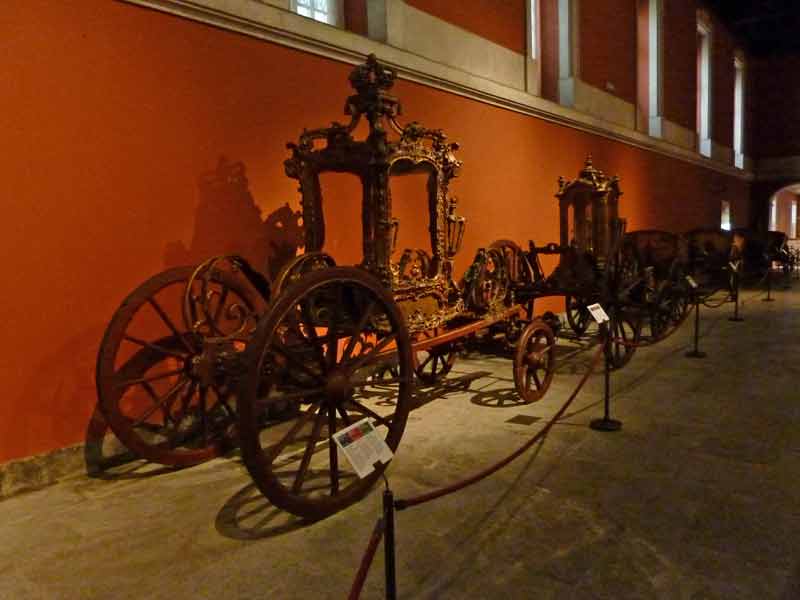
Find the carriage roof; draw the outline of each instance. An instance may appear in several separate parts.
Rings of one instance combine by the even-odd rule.
[[[449,181],[456,176],[462,163],[454,156],[459,144],[448,142],[442,130],[425,128],[415,121],[402,126],[397,119],[402,113],[401,103],[390,92],[396,78],[396,71],[381,64],[371,54],[365,63],[354,68],[348,80],[356,93],[347,98],[344,111],[350,118],[349,124],[334,122],[329,127],[303,131],[297,143],[287,144],[293,155],[285,161],[286,174],[300,183],[307,252],[320,250],[324,247],[325,229],[323,211],[323,197],[319,175],[326,172],[344,172],[358,175],[363,186],[362,205],[364,265],[387,283],[391,282],[389,262],[392,251],[393,230],[390,176],[424,172],[429,175],[428,200],[431,223],[431,242],[434,264],[440,264],[444,258],[447,220],[455,211],[455,200],[448,196]],[[368,132],[364,139],[356,139],[353,135],[362,118],[367,120]]]

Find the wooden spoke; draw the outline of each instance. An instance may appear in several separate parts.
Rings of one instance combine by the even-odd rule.
[[[140,339],[140,338],[125,334],[123,339],[155,351],[165,356],[169,356],[184,360],[189,356],[186,352],[180,352],[166,348],[160,345]]]
[[[278,442],[267,449],[266,453],[270,461],[275,460],[289,443],[296,438],[297,435],[302,429],[314,416],[320,408],[319,403],[309,408],[303,415],[298,418],[287,433]]]
[[[343,317],[344,303],[344,286],[340,283],[336,285],[336,291],[335,295],[336,299],[333,315],[328,325],[327,340],[327,369],[330,370],[334,368],[336,364],[338,356],[338,331]]]
[[[387,346],[392,342],[396,340],[396,334],[392,333],[379,341],[372,349],[365,353],[358,356],[355,360],[350,363],[346,363],[343,365],[351,374],[374,360],[381,352]]]
[[[306,399],[306,398],[323,394],[327,389],[323,386],[309,389],[296,391],[287,393],[281,393],[273,397],[269,397],[265,399],[260,399],[258,404],[265,406],[279,402],[293,401]]]
[[[379,423],[387,426],[391,423],[386,419],[370,409],[355,400],[351,398],[347,400],[351,404],[355,406],[355,410],[373,418]]]
[[[542,389],[543,386],[536,370],[534,370],[530,372],[533,379],[536,385],[536,390]]]
[[[298,494],[301,490],[317,442],[319,438],[324,420],[325,412],[324,407],[321,407],[317,415],[302,458],[298,470],[291,488],[292,494]]]
[[[427,358],[420,364],[418,368],[421,370],[422,369],[432,360],[430,359],[434,359],[436,355],[432,354],[434,353],[429,353]],[[433,368],[435,372],[435,362]]]
[[[155,310],[162,320],[172,332],[181,342],[185,347],[189,353],[194,353],[195,349],[190,346],[184,335],[180,333],[172,321],[154,297],[149,297],[148,301],[151,306]]]
[[[373,298],[369,303],[362,314],[352,333],[350,338],[341,358],[342,362],[349,360],[357,342],[365,328],[376,306],[376,302]]]
[[[184,368],[180,368],[145,377],[127,380],[117,383],[115,387],[120,388],[129,387],[133,385],[148,383],[166,378],[186,372]]]
[[[182,377],[164,396],[158,397],[156,402],[142,415],[136,420],[132,422],[132,427],[137,427],[149,419],[154,413],[160,409],[164,409],[164,422],[167,423],[169,419],[168,413],[172,403],[170,402],[176,395],[189,381],[188,377]],[[154,392],[150,386],[145,387],[152,396]]]
[[[351,420],[349,415],[346,410],[341,406],[337,405],[337,410],[341,416],[346,425],[348,426],[352,424],[352,420]]]

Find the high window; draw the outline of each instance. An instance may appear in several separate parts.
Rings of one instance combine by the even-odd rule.
[[[742,57],[735,57],[734,62],[735,73],[734,94],[734,163],[737,168],[744,168],[744,113],[745,91],[745,65]]]
[[[697,120],[698,150],[703,156],[711,157],[711,61],[711,53],[712,35],[710,23],[706,16],[701,14],[698,18],[697,31]]]
[[[540,25],[541,19],[540,15],[539,0],[527,0],[527,28],[528,32],[527,39],[526,80],[526,89],[529,93],[539,95],[541,91],[540,44]]]
[[[789,237],[793,239],[798,237],[797,234],[797,220],[798,200],[794,200],[791,202],[790,227],[790,233]]]
[[[339,25],[340,21],[339,14],[339,2],[336,0],[291,0],[291,5],[294,12],[303,16],[311,18],[318,21],[332,25]]]
[[[720,227],[725,230],[731,230],[732,225],[731,222],[731,205],[729,201],[723,200],[721,203],[721,223]]]
[[[640,130],[648,132],[652,137],[662,137],[663,133],[662,115],[663,109],[663,74],[662,67],[663,63],[662,0],[638,0],[637,11],[637,69],[641,83],[638,90],[638,99],[639,107],[642,117],[638,126]]]
[[[539,0],[529,0],[528,5],[528,40],[529,58],[536,60],[539,56]]]

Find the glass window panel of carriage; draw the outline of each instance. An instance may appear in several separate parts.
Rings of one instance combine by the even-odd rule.
[[[324,172],[319,175],[322,204],[322,219],[325,230],[325,238],[322,250],[332,256],[338,266],[349,266],[360,264],[363,259],[362,197],[363,189],[361,181],[356,175],[349,173]]]
[[[420,276],[429,276],[433,274],[428,269],[429,261],[433,259],[433,251],[430,230],[431,220],[429,199],[431,194],[435,194],[435,174],[432,170],[418,166],[411,168],[409,164],[401,161],[393,167],[390,178],[389,187],[391,196],[392,216],[398,223],[396,243],[391,262],[398,266],[403,265],[403,272],[399,275],[414,279]]]
[[[731,205],[729,201],[723,200],[721,203],[721,228],[730,231],[731,229]]]

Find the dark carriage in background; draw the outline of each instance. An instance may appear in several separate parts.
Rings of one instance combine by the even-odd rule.
[[[738,228],[733,230],[735,251],[737,255],[742,261],[742,275],[745,281],[751,283],[763,279],[775,265],[787,276],[791,274],[794,267],[794,257],[789,248],[787,234],[779,231],[772,231],[760,232],[750,229]]]
[[[625,288],[622,292],[627,309],[638,311],[642,322],[649,326],[649,341],[655,341],[665,336],[672,328],[680,323],[689,309],[690,287],[685,277],[689,271],[689,243],[685,236],[661,230],[640,230],[626,233],[622,242],[621,259]]]
[[[732,295],[735,291],[735,267],[739,258],[739,252],[734,243],[734,237],[731,231],[718,228],[698,228],[685,233],[688,244],[688,272],[698,284],[701,296],[710,296],[721,291]]]
[[[630,287],[629,277],[636,274],[625,271],[621,252],[626,222],[619,217],[618,205],[621,194],[618,177],[609,177],[594,166],[590,157],[576,179],[570,181],[559,177],[559,190],[556,195],[559,206],[559,242],[538,246],[532,240],[525,251],[510,240],[498,240],[491,246],[502,251],[509,265],[512,288],[515,300],[525,305],[529,314],[533,314],[535,301],[543,297],[564,296],[567,320],[573,332],[579,337],[586,333],[593,321],[587,306],[600,302],[610,315],[613,341],[608,350],[613,367],[620,368],[632,358],[641,330],[641,319],[638,312],[629,310],[625,301],[626,290]],[[541,255],[558,255],[558,264],[551,274],[545,275],[541,262]]]

